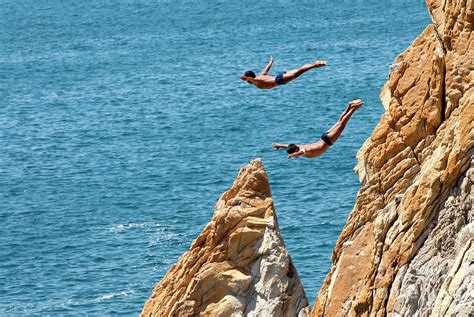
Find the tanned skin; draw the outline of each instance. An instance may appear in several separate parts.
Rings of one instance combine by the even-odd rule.
[[[360,108],[364,103],[359,99],[350,102],[347,108],[344,110],[336,124],[333,125],[327,132],[328,137],[332,144],[333,144],[337,141],[345,127],[347,123],[356,110]],[[329,149],[329,145],[325,143],[322,139],[320,139],[314,143],[308,144],[299,144],[297,145],[300,150],[294,153],[288,155],[288,158],[297,158],[301,156],[308,158],[313,158],[317,157],[321,155]],[[287,148],[289,144],[283,144],[275,143],[271,145],[276,149],[283,148]]]
[[[275,79],[275,76],[269,76],[268,73],[271,68],[273,64],[273,57],[270,57],[270,61],[260,74],[254,78],[245,76],[241,76],[240,79],[254,85],[258,88],[263,89],[270,89],[274,88],[278,86]],[[311,64],[306,64],[299,68],[286,72],[283,76],[283,80],[286,84],[295,79],[304,73],[314,68],[318,68],[326,66],[327,62],[318,60]]]

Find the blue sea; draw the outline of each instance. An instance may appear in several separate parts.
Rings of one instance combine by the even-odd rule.
[[[155,286],[210,220],[216,199],[229,188],[240,168],[256,157],[261,157],[268,173],[282,234],[312,304],[329,269],[332,249],[352,207],[360,184],[353,170],[356,153],[384,113],[378,94],[388,75],[390,64],[431,21],[423,0],[383,1],[289,1],[215,1],[144,1],[0,0],[0,316],[96,315],[137,316]],[[284,152],[271,149],[271,142],[313,142],[336,121],[350,99],[362,98],[366,103],[353,117],[336,145],[320,158],[288,160]],[[270,91],[259,90],[238,79],[246,69],[262,70],[271,55],[276,59],[271,73],[295,68],[318,59],[327,61],[329,66],[308,72],[290,84]]]

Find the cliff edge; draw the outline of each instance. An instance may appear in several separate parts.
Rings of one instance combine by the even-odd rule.
[[[216,205],[214,214],[210,222],[192,244],[190,248],[168,272],[156,287],[143,309],[141,316],[289,316],[309,316],[309,304],[296,271],[280,234],[267,176],[260,160],[254,160],[240,171],[231,188],[221,196]]]
[[[370,137],[359,151],[356,170],[363,185],[358,194],[355,205],[337,242],[332,257],[333,265],[318,295],[311,316],[410,316],[414,315],[433,316],[468,316],[474,312],[474,212],[472,207],[474,174],[472,160],[474,140],[474,43],[472,33],[474,18],[474,1],[428,0],[427,4],[433,21],[418,37],[407,50],[398,56],[392,65],[389,78],[380,95],[386,111]]]

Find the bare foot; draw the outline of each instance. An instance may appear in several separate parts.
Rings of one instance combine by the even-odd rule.
[[[357,100],[350,101],[349,104],[350,107],[355,109],[356,110],[360,108],[364,103],[359,99],[355,99]]]
[[[316,67],[323,67],[327,65],[327,62],[318,60],[316,61],[312,64]]]

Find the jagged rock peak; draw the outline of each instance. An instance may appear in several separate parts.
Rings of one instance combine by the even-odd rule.
[[[216,204],[214,214],[210,222],[192,244],[190,248],[167,273],[156,287],[143,309],[141,316],[286,316],[307,316],[309,312],[309,304],[296,271],[292,263],[280,234],[267,176],[261,161],[258,159],[241,169],[231,188],[222,195]]]
[[[356,170],[363,185],[359,192],[353,209],[339,238],[333,253],[333,265],[318,295],[312,316],[467,316],[474,312],[474,277],[474,213],[472,204],[474,169],[472,162],[474,142],[474,42],[472,33],[474,17],[474,1],[440,0],[428,0],[427,4],[433,20],[408,49],[396,58],[381,96],[386,112],[359,152]]]

